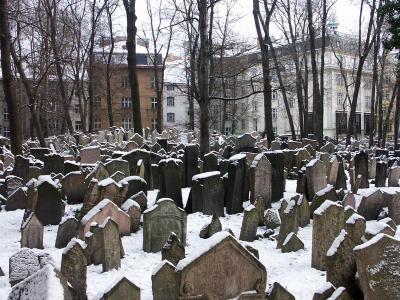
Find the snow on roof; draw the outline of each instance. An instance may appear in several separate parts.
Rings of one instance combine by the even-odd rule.
[[[126,54],[128,53],[126,45],[126,40],[122,40],[114,43],[114,47],[113,52],[115,54]],[[105,53],[109,53],[111,49],[111,44],[110,44],[103,47],[99,46],[95,48],[94,53],[103,53],[103,50]],[[146,47],[136,44],[136,53],[148,54]],[[148,50],[152,51],[151,49]]]
[[[220,176],[220,171],[209,171],[211,172],[207,172],[201,173],[192,177],[192,181],[196,181],[202,179],[215,176],[217,175]]]
[[[347,234],[347,233],[343,228],[338,236],[337,236],[328,250],[326,254],[328,256],[332,256],[336,254],[338,249],[340,245],[344,240]]]
[[[330,200],[325,200],[321,205],[321,206],[314,211],[314,214],[318,215],[322,215],[328,208],[332,206],[336,206],[341,208],[343,207],[339,204]]]

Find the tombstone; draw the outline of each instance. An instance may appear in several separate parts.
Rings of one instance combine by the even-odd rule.
[[[307,188],[310,199],[313,199],[315,194],[319,191],[323,189],[327,186],[326,179],[326,175],[325,164],[321,161],[317,159],[312,159],[306,166]]]
[[[326,254],[327,281],[331,282],[335,286],[342,286],[349,290],[357,290],[356,283],[355,284],[356,266],[355,259],[353,253],[353,249],[356,245],[352,238],[351,238],[343,228],[339,234],[332,243]]]
[[[116,182],[118,182],[124,179],[125,178],[125,174],[119,171],[118,171],[114,173],[109,177],[111,178]]]
[[[60,249],[66,247],[69,242],[74,238],[78,236],[79,230],[79,222],[75,217],[71,216],[69,217],[63,218],[59,225],[56,238],[55,247]]]
[[[21,300],[44,299],[71,300],[73,299],[71,294],[69,288],[67,281],[52,265],[46,265],[46,266],[34,273],[23,281],[13,287],[8,297],[9,300]]]
[[[82,172],[78,171],[74,171],[76,172],[71,172],[65,175],[62,179],[62,185],[63,191],[69,204],[82,203],[84,199],[86,191],[87,191],[87,186],[84,180],[85,176]]]
[[[61,273],[66,279],[73,289],[73,293],[74,299],[83,300],[87,299],[86,290],[87,260],[82,245],[84,242],[74,238],[68,243],[62,254],[61,267]]]
[[[366,221],[363,217],[356,213],[354,213],[346,220],[345,224],[345,228],[346,232],[348,235],[355,243],[360,244],[365,233],[366,229]]]
[[[336,180],[335,189],[347,189],[347,185],[346,183],[347,177],[345,173],[345,170],[343,161],[340,161],[338,167],[337,177]]]
[[[45,154],[43,158],[44,166],[44,174],[49,174],[54,173],[58,174],[59,173],[64,174],[64,159],[61,155],[57,154]]]
[[[205,225],[204,225],[199,234],[200,238],[207,239],[216,233],[222,231],[222,226],[218,217],[216,214],[214,214],[210,223]]]
[[[147,195],[148,187],[147,183],[142,177],[138,176],[129,176],[120,181],[119,184],[127,186],[127,190],[124,197],[129,198],[141,192],[142,192]]]
[[[272,209],[268,209],[265,211],[264,218],[264,223],[267,228],[272,229],[272,230],[277,228],[281,225],[281,221],[278,214]]]
[[[112,218],[114,222],[118,224],[119,231],[122,236],[130,234],[131,226],[131,220],[128,214],[127,214],[110,200],[109,199],[105,199],[100,202],[94,207],[80,220],[79,236],[82,240],[85,235],[90,229],[91,224],[94,222],[98,224],[104,223],[108,218]]]
[[[21,187],[16,190],[10,195],[8,197],[6,201],[6,205],[5,207],[6,211],[13,211],[19,209],[23,209],[27,208],[27,188],[25,187]]]
[[[295,300],[295,297],[281,285],[277,282],[274,282],[274,283],[268,292],[267,297],[268,300]]]
[[[125,277],[124,277],[117,282],[111,285],[104,293],[100,300],[121,300],[119,299],[128,300],[140,300],[140,288],[138,287],[132,282]]]
[[[209,297],[213,299],[229,299],[237,297],[247,291],[255,291],[255,295],[258,299],[265,298],[266,278],[266,270],[263,264],[252,254],[234,238],[228,232],[219,232],[211,237],[208,243],[201,245],[196,253],[185,258],[180,261],[175,268],[172,264],[163,262],[161,266],[154,272],[152,278],[154,299],[205,299]],[[174,289],[168,287],[175,287]]]
[[[144,192],[142,191],[141,191],[128,198],[134,201],[139,204],[140,208],[141,208],[141,212],[144,212],[147,208],[147,201],[148,201],[146,196]]]
[[[376,187],[384,187],[386,186],[387,172],[387,163],[383,161],[378,161],[376,164],[375,184]]]
[[[32,248],[43,249],[43,226],[33,212],[28,216],[28,217],[23,223],[21,227],[21,248]]]
[[[26,183],[28,178],[29,168],[29,158],[24,157],[20,155],[17,155],[15,158],[15,162],[14,167],[12,173],[12,175],[16,176],[22,179],[23,183]]]
[[[129,215],[131,222],[131,232],[136,232],[139,230],[141,214],[141,208],[139,204],[133,200],[131,199],[127,199],[121,207],[122,210],[128,215]]]
[[[237,152],[255,152],[255,147],[256,139],[249,133],[245,133],[237,138],[236,147]]]
[[[171,233],[166,243],[162,248],[161,250],[162,260],[167,260],[173,264],[176,265],[179,261],[185,257],[185,248],[182,244],[181,242],[174,232],[171,232]]]
[[[96,162],[101,160],[100,146],[92,146],[90,147],[86,147],[81,149],[80,152],[81,163],[84,164],[95,164]]]
[[[277,240],[277,249],[281,248],[287,236],[291,233],[297,233],[299,228],[298,216],[297,211],[296,201],[294,199],[290,199],[287,203],[286,199],[282,202],[280,210],[281,224],[279,234]]]
[[[354,253],[360,285],[365,299],[400,299],[400,285],[398,284],[400,279],[400,258],[398,254],[400,247],[400,242],[399,240],[384,234],[379,234],[369,241],[354,248]]]
[[[38,181],[31,182],[37,190],[37,201],[34,210],[37,217],[44,226],[49,225],[57,225],[59,224],[64,213],[64,204],[62,200],[61,186],[58,182],[53,180],[49,175],[43,175],[38,177]]]
[[[314,294],[312,300],[326,300],[332,295],[335,290],[335,288],[330,282],[326,282],[323,286],[318,289]]]
[[[369,186],[368,177],[369,179],[368,164],[368,156],[367,152],[363,151],[359,151],[361,152],[357,152],[354,158],[355,176],[362,175],[362,178],[361,183],[359,187],[362,188],[368,188]]]
[[[283,243],[281,249],[283,254],[284,253],[294,252],[304,249],[304,244],[295,233],[292,232],[287,235]]]
[[[388,177],[388,186],[391,187],[397,187],[399,186],[400,172],[400,166],[397,166],[397,164],[389,168]]]
[[[310,206],[310,210],[311,216],[316,209],[326,201],[324,200],[330,200],[334,202],[338,200],[336,192],[333,186],[329,185],[319,191],[317,191],[312,201]]]
[[[358,213],[364,217],[367,221],[372,220],[376,220],[378,217],[379,213],[386,205],[383,196],[382,192],[378,189],[369,189],[363,196],[359,202],[358,209],[357,208]]]
[[[117,159],[111,159],[104,164],[105,167],[108,172],[108,174],[113,174],[118,171],[122,172],[125,176],[125,177],[130,176],[129,162],[126,160],[119,158]]]
[[[11,175],[10,175],[6,177],[5,181],[7,192],[7,197],[11,195],[13,193],[19,188],[23,186],[23,179],[19,177]]]
[[[381,233],[383,233],[390,236],[395,236],[395,230],[389,225],[383,222],[377,221],[370,221],[366,223],[366,228],[364,236],[365,240],[370,240],[375,236]]]
[[[201,212],[204,214],[211,215],[215,214],[218,216],[224,216],[224,188],[222,179],[219,171],[213,171],[211,172],[201,173],[193,177],[192,184],[191,194],[192,200],[192,212]]]
[[[272,170],[271,164],[268,160],[264,154],[258,154],[253,161],[250,168],[250,189],[251,195],[250,200],[253,204],[257,197],[261,197],[263,204],[262,203],[263,210],[271,206],[271,192]]]
[[[162,176],[161,185],[160,191],[158,195],[159,198],[171,198],[179,206],[177,207],[183,208],[182,196],[181,189],[183,187],[182,180],[183,173],[184,167],[182,161],[178,159],[174,159],[170,158],[172,159],[160,160],[159,164],[161,171]]]
[[[338,174],[339,162],[335,155],[329,162],[329,167],[327,173],[327,183],[332,185],[333,186],[337,185],[336,184]]]
[[[119,231],[118,224],[109,216],[99,228],[100,233],[101,245],[103,250],[102,265],[103,272],[106,272],[112,269],[119,269],[121,266],[121,247],[119,235]]]
[[[326,262],[325,255],[334,240],[339,234],[344,224],[344,211],[342,206],[327,199],[318,209],[314,211],[313,218],[312,247],[312,259],[311,266],[319,270],[326,270]]]
[[[240,235],[240,240],[252,242],[256,239],[257,230],[259,219],[259,213],[254,205],[249,205],[244,209],[244,213],[241,230]]]
[[[245,175],[246,161],[246,154],[236,154],[229,159],[228,176],[227,188],[225,198],[226,196],[226,210],[228,214],[233,214],[238,213],[242,211],[242,202],[247,198],[246,193],[243,188],[244,179]]]
[[[267,158],[271,164],[272,169],[271,186],[271,201],[274,202],[279,201],[283,196],[284,191],[285,187],[284,172],[284,155],[282,151],[271,151],[267,152],[264,152],[264,154]]]
[[[216,171],[218,170],[218,158],[215,152],[210,152],[204,155],[204,167],[203,172],[207,172]]]
[[[152,207],[146,210],[143,214],[143,248],[145,252],[159,252],[165,244],[170,235],[171,231],[175,233],[184,245],[186,242],[186,214],[182,209],[178,207],[172,199],[164,198],[157,201],[157,203]]]
[[[199,154],[199,150],[198,145],[194,144],[188,144],[185,146],[184,163],[184,169],[185,167],[184,174],[184,185],[191,188],[191,184],[193,176],[197,175],[200,171],[198,164]]]

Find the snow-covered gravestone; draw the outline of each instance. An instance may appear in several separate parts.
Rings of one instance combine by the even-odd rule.
[[[298,215],[296,201],[295,199],[283,200],[281,206],[280,210],[281,224],[279,234],[277,240],[277,248],[281,248],[288,234],[292,233],[297,233],[299,228]]]
[[[368,177],[369,179],[368,162],[368,156],[367,152],[363,151],[360,151],[355,154],[354,158],[355,176],[358,177],[358,175],[362,175],[361,184],[360,182],[359,188],[368,188],[369,186]]]
[[[34,248],[43,249],[43,226],[36,216],[34,212],[33,211],[23,223],[21,227],[21,248],[25,247],[28,248]]]
[[[60,223],[62,216],[64,212],[64,205],[62,199],[61,186],[58,181],[59,180],[54,181],[49,175],[43,175],[38,177],[38,179],[36,182],[34,179],[29,182],[28,181],[28,185],[34,185],[37,189],[38,193],[37,200],[34,210],[36,215],[41,222],[44,226],[49,225],[57,225]]]
[[[242,211],[242,203],[246,197],[244,190],[244,181],[246,165],[246,154],[236,154],[229,159],[228,174],[228,179],[226,191],[226,210],[228,214],[233,214],[238,213]]]
[[[312,245],[312,259],[311,266],[319,270],[326,270],[325,256],[333,241],[339,234],[344,225],[344,211],[342,206],[327,199],[318,209],[314,211],[313,218]]]
[[[154,206],[146,210],[143,215],[143,248],[145,252],[157,252],[161,250],[170,236],[171,232],[175,232],[177,236],[184,245],[186,242],[186,225],[187,219],[185,211],[178,207],[172,199],[164,198],[159,200]]]
[[[400,299],[400,241],[385,234],[379,234],[369,241],[354,248],[354,255],[356,260],[357,270],[362,291],[366,300],[379,299]]]
[[[279,201],[282,197],[285,189],[284,166],[284,159],[285,157],[282,151],[272,151],[264,152],[264,154],[267,158],[271,164],[272,169],[271,186],[271,202]]]
[[[381,210],[386,206],[387,206],[386,201],[384,200],[382,192],[378,189],[369,189],[363,196],[359,204],[358,209],[359,214],[363,216],[367,221],[372,220],[376,220],[378,217]]]
[[[206,299],[206,294],[209,298],[216,299],[229,299],[237,297],[245,292],[254,291],[254,295],[258,299],[265,298],[266,278],[267,274],[264,265],[252,254],[233,237],[228,232],[219,232],[208,239],[208,243],[202,243],[198,248],[196,252],[179,261],[176,267],[167,261],[163,261],[160,267],[153,272],[152,283],[154,299]]]
[[[400,166],[396,165],[398,164],[396,163],[391,167],[390,167],[388,175],[388,186],[391,187],[397,187],[399,186],[400,172]]]
[[[387,162],[383,161],[377,161],[376,163],[375,182],[375,187],[384,187],[386,186],[387,172],[388,166]]]
[[[71,172],[67,174],[62,178],[62,182],[63,190],[67,199],[68,203],[74,204],[75,203],[82,203],[84,199],[87,188],[87,187],[84,181],[85,179],[85,175],[80,171],[74,171],[76,172]]]
[[[86,164],[93,164],[100,160],[101,157],[100,148],[99,146],[92,146],[90,147],[82,148],[80,151],[80,153],[81,163]]]
[[[86,292],[86,282],[87,264],[87,260],[82,245],[86,246],[83,241],[73,238],[68,244],[64,250],[62,255],[61,268],[61,273],[67,280],[72,287],[74,295],[74,299],[81,300],[87,299]]]
[[[18,187],[12,194],[8,196],[5,207],[6,211],[13,211],[19,209],[26,209],[27,207],[27,188],[25,187]]]
[[[14,193],[17,189],[23,186],[23,180],[21,177],[13,176],[15,175],[10,175],[5,178],[6,189],[7,191],[7,196],[9,196]]]
[[[44,174],[49,174],[53,173],[57,174],[59,173],[64,174],[64,157],[59,154],[52,153],[50,154],[45,154],[43,159],[44,165]]]
[[[171,198],[175,202],[178,207],[183,208],[182,196],[181,189],[183,185],[184,166],[182,161],[178,159],[168,158],[170,159],[164,159],[159,162],[159,166],[161,171],[161,184],[160,191],[158,197],[163,198]]]
[[[317,159],[312,159],[306,166],[307,188],[310,199],[313,199],[314,195],[319,191],[323,189],[327,186],[326,177],[326,171],[325,164],[321,161]]]
[[[185,257],[185,248],[182,244],[179,239],[174,232],[172,232],[169,237],[166,243],[163,247],[161,251],[162,256],[162,260],[167,260],[173,264],[176,265],[179,261]]]
[[[104,293],[100,300],[140,300],[140,288],[137,286],[132,282],[125,277],[123,277],[115,283],[110,286]]]
[[[339,162],[336,156],[335,156],[330,159],[329,164],[327,175],[327,183],[333,185],[331,186],[336,186],[336,183],[338,174]]]
[[[210,223],[203,226],[201,230],[200,231],[200,235],[199,233],[200,238],[206,239],[210,237],[216,233],[222,231],[222,226],[220,221],[217,215],[214,214]]]
[[[77,237],[79,230],[79,222],[75,217],[71,216],[66,218],[62,219],[58,228],[56,240],[55,245],[56,248],[64,248],[69,242],[72,238]]]
[[[240,235],[240,240],[252,242],[256,239],[257,229],[259,221],[259,213],[254,205],[250,205],[245,208]]]
[[[142,192],[145,194],[147,193],[148,187],[147,183],[142,177],[138,176],[129,176],[127,177],[126,177],[122,180],[118,182],[120,185],[127,186],[127,190],[124,199],[132,197],[132,196],[138,194],[136,193]]]
[[[122,210],[130,217],[131,223],[131,232],[135,232],[138,231],[140,224],[141,212],[141,208],[139,204],[135,201],[131,199],[127,199],[121,207]]]
[[[201,212],[204,214],[222,216],[224,215],[224,188],[222,179],[219,171],[208,172],[199,174],[194,176],[192,182],[192,188],[191,192],[192,200],[192,212]]]
[[[105,221],[100,227],[99,231],[100,233],[101,244],[103,251],[102,264],[103,272],[113,269],[117,269],[121,267],[121,248],[119,234],[118,224],[109,217]]]
[[[104,164],[104,165],[107,170],[109,174],[113,174],[118,171],[122,172],[125,176],[125,177],[130,176],[129,162],[126,160],[119,158],[117,159],[111,159]]]
[[[210,152],[204,155],[204,172],[218,171],[218,157],[215,152]]]
[[[23,281],[15,285],[12,289],[9,295],[8,300],[30,300],[34,299],[49,300],[57,299],[58,300],[73,300],[71,293],[70,293],[68,284],[65,278],[51,265],[47,265],[42,269],[37,271]]]
[[[271,188],[272,168],[271,164],[264,154],[261,153],[256,156],[251,165],[250,170],[250,183],[251,201],[253,204],[256,198],[261,197],[263,210],[271,206]]]
[[[89,211],[82,219],[80,223],[79,236],[82,240],[85,235],[90,229],[91,224],[94,222],[98,224],[102,224],[106,219],[110,217],[118,224],[120,235],[129,235],[131,230],[131,220],[128,214],[127,214],[121,209],[111,201],[108,199],[104,199]]]

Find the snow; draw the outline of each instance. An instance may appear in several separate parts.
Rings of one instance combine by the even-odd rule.
[[[386,228],[392,229],[391,228],[388,224],[387,224],[383,222],[372,220],[371,221],[367,221],[366,226],[366,233],[368,233],[372,235],[376,235],[381,232]]]
[[[316,195],[320,197],[324,195],[330,191],[332,190],[333,186],[329,184],[326,187],[316,193]]]
[[[338,236],[337,236],[328,250],[326,254],[328,257],[332,256],[336,254],[338,249],[340,245],[344,240],[347,234],[347,233],[343,228]]]
[[[220,171],[209,171],[211,172],[207,172],[201,173],[192,177],[192,181],[196,181],[202,179],[215,176],[218,175],[220,175]]]
[[[321,205],[321,206],[314,211],[314,214],[318,215],[322,215],[329,207],[334,206],[341,207],[341,205],[334,202],[330,200],[325,200]]]
[[[377,243],[383,238],[386,237],[395,240],[394,238],[388,235],[381,233],[379,233],[368,241],[360,245],[356,246],[353,250],[353,251],[357,251],[362,250],[369,247],[369,246],[373,245]]]
[[[288,234],[285,239],[282,245],[285,246],[290,240],[295,233],[292,232]]]
[[[246,156],[246,155],[242,153],[237,153],[239,154],[236,154],[230,157],[229,160],[231,162],[237,161],[242,159],[247,157]]]
[[[345,288],[343,287],[338,287],[327,300],[334,300],[338,299],[338,298],[345,290]]]
[[[117,183],[110,177],[103,179],[102,181],[98,182],[98,186],[101,187],[105,187],[109,185],[113,184],[117,185],[120,189],[121,187],[121,185]]]
[[[346,224],[355,224],[357,220],[361,219],[365,220],[366,219],[362,216],[356,213],[354,213],[347,219]]]
[[[81,224],[85,224],[92,218],[100,211],[106,206],[111,203],[112,205],[116,206],[111,200],[107,199],[104,199],[101,201],[94,207],[88,212],[85,215],[82,219],[81,222]],[[119,208],[118,209],[119,211],[123,211]]]

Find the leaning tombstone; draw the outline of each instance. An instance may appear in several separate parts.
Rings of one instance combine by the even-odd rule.
[[[247,241],[251,242],[255,240],[256,238],[257,229],[259,221],[259,213],[254,205],[250,205],[245,208],[240,235],[240,240]]]
[[[119,234],[118,224],[109,217],[102,225],[100,225],[100,229],[101,244],[103,251],[102,264],[103,272],[106,272],[112,269],[119,269],[121,266],[121,248]]]
[[[218,217],[216,214],[214,214],[210,223],[205,225],[201,230],[199,235],[200,237],[201,238],[206,239],[210,237],[216,233],[222,231],[222,226]]]
[[[313,199],[314,195],[319,191],[323,189],[327,186],[325,164],[321,161],[317,159],[312,159],[306,166],[307,188],[310,199]]]
[[[21,227],[21,248],[32,248],[43,249],[43,226],[36,216],[34,212],[32,212],[29,216],[23,223]]]
[[[162,260],[167,260],[171,262],[172,264],[176,265],[179,261],[185,257],[185,248],[182,244],[181,242],[174,232],[172,232],[169,237],[166,243],[161,250]]]
[[[75,217],[71,216],[63,218],[59,225],[56,238],[55,247],[60,249],[66,247],[70,240],[78,236],[79,228],[79,222]]]

